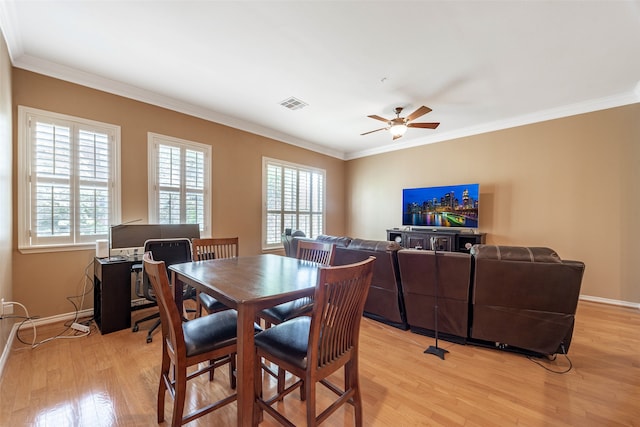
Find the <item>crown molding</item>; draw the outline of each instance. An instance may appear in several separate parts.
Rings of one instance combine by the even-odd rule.
[[[15,67],[91,88],[153,105],[213,122],[303,148],[322,154],[344,160],[344,152],[332,149],[262,126],[218,113],[212,110],[204,108],[134,86],[68,67],[28,55],[23,55],[12,62]]]
[[[607,109],[633,104],[640,102],[640,82],[634,91],[626,93],[559,107],[497,121],[491,122],[454,131],[417,139],[404,143],[388,145],[381,147],[345,154],[345,160],[350,160],[414,147],[466,137],[526,125]]]
[[[395,143],[370,149],[352,152],[346,152],[332,149],[262,126],[218,113],[214,111],[181,101],[130,85],[27,55],[23,55],[13,61],[15,67],[34,72],[84,86],[154,105],[258,135],[342,160],[350,160],[440,142],[546,121],[632,104],[640,102],[640,83],[630,92],[555,108],[469,127],[459,130],[416,139],[402,143]]]

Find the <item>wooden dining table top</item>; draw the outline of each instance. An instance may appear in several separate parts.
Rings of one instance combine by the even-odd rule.
[[[209,294],[220,300],[228,306],[235,308],[238,304],[249,303],[267,307],[308,295],[312,294],[317,280],[319,263],[271,254],[262,255],[174,264],[168,267],[170,271],[178,273],[184,283],[193,284],[199,290]]]
[[[184,283],[210,295],[226,305],[237,310],[238,314],[237,332],[238,336],[237,362],[238,426],[252,426],[253,419],[255,346],[254,341],[254,321],[259,311],[265,308],[313,294],[321,265],[313,262],[271,254],[174,264],[168,267],[173,276],[173,283]],[[182,286],[174,286],[181,291],[175,293],[180,310],[182,306]]]

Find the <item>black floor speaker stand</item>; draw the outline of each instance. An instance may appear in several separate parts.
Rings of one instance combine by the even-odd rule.
[[[427,354],[432,354],[437,356],[444,360],[445,358],[445,354],[450,352],[449,351],[438,346],[438,310],[439,288],[438,256],[437,251],[437,238],[431,236],[431,245],[434,252],[434,260],[435,266],[434,270],[435,286],[435,306],[434,304],[435,327],[434,331],[435,335],[435,346],[430,346],[423,352]]]

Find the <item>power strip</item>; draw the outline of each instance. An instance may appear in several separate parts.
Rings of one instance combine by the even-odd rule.
[[[90,330],[89,326],[88,326],[74,322],[71,326],[71,328],[81,332],[88,333]]]

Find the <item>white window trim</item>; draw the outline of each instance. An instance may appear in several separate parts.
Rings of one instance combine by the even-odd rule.
[[[267,196],[267,166],[269,163],[292,167],[293,168],[316,172],[322,174],[324,187],[323,190],[322,203],[323,207],[322,214],[322,228],[325,229],[326,223],[326,212],[327,208],[326,201],[327,186],[326,171],[323,169],[301,164],[281,160],[267,157],[263,157],[262,164],[262,230],[261,245],[263,251],[267,251],[284,248],[282,242],[275,244],[267,244],[267,215],[268,211]]]
[[[120,150],[121,130],[120,126],[68,115],[18,105],[18,211],[18,250],[22,253],[38,253],[49,252],[72,251],[95,248],[95,242],[88,243],[37,245],[31,245],[29,236],[31,225],[30,187],[29,182],[31,174],[31,146],[28,142],[29,134],[29,117],[32,115],[49,117],[55,119],[85,124],[89,126],[105,128],[113,132],[114,139],[113,144],[113,162],[111,166],[112,174],[111,188],[112,192],[111,211],[113,224],[121,223],[121,187]]]
[[[158,145],[164,143],[203,151],[205,155],[204,194],[203,230],[201,230],[201,237],[211,237],[211,209],[212,203],[211,194],[212,154],[212,147],[209,145],[150,132],[148,132],[148,209],[149,223],[158,223],[158,210],[157,173],[156,154],[158,150]]]

